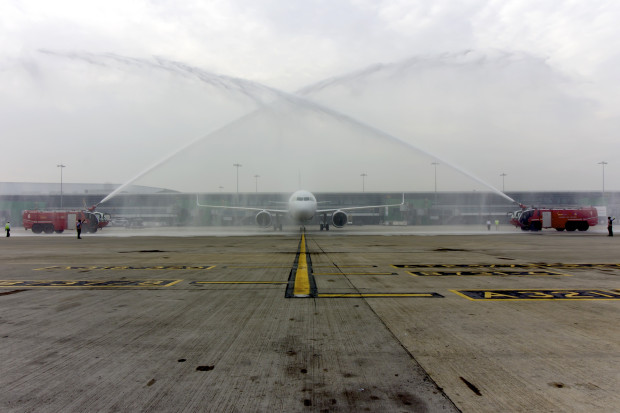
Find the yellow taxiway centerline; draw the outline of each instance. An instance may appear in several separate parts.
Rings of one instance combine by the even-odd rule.
[[[305,236],[306,235],[302,234],[300,245],[297,269],[295,276],[295,280],[293,293],[295,297],[310,297],[310,285],[307,262],[306,253],[306,247]]]

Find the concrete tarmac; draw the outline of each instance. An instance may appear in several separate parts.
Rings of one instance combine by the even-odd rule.
[[[620,265],[618,240],[592,230],[585,233],[492,231],[477,228],[419,232],[419,228],[362,227],[324,232],[307,230],[305,238],[312,290],[309,298],[286,298],[300,250],[301,235],[298,231],[262,232],[250,229],[201,234],[165,229],[131,233],[111,228],[77,241],[74,234],[34,235],[17,230],[0,242],[0,411],[17,412],[60,411],[228,411],[232,412],[311,411],[513,412],[535,411],[617,411],[620,404]]]

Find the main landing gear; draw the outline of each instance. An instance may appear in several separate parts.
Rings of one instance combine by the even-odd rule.
[[[320,225],[320,229],[322,232],[325,228],[326,231],[329,231],[329,224],[327,221],[327,214],[323,214]]]

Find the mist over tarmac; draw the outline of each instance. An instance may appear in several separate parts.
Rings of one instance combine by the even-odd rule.
[[[490,231],[484,224],[476,225],[424,225],[390,226],[384,225],[350,226],[327,232],[321,232],[317,225],[306,225],[305,233],[322,237],[358,236],[403,236],[407,235],[424,236],[469,235],[482,235],[495,236],[499,235],[532,236],[531,232],[525,232],[507,223],[503,223],[496,228],[494,224]],[[205,226],[169,227],[157,225],[149,225],[137,228],[129,228],[114,226],[107,227],[94,234],[82,234],[83,239],[105,237],[199,237],[203,236],[216,237],[276,236],[300,237],[299,225],[288,223],[284,225],[283,231],[275,231],[270,228],[261,228],[254,225],[234,226]],[[11,237],[62,238],[75,238],[75,234],[72,230],[60,234],[34,234],[30,231],[25,231],[21,228],[12,228]],[[594,236],[598,237],[608,232],[604,226],[600,225],[589,229],[586,233],[579,233],[580,237]],[[574,234],[569,234],[552,231],[544,231],[536,235],[556,237],[575,236]]]

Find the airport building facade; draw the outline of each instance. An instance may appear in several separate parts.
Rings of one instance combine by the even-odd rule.
[[[188,225],[193,226],[216,225],[253,225],[256,212],[197,207],[197,199],[202,204],[259,208],[278,208],[276,202],[285,202],[290,194],[274,193],[183,193],[148,187],[132,187],[99,206],[97,210],[109,214],[113,225],[133,226],[152,225]],[[391,208],[376,208],[350,213],[349,223],[353,225],[428,225],[483,224],[488,220],[508,224],[510,213],[520,208],[495,192],[405,192],[405,205]],[[35,209],[46,210],[63,209],[82,209],[98,203],[115,188],[109,185],[69,184],[62,196],[56,184],[20,184],[12,189],[10,185],[0,183],[0,219],[10,220],[14,227],[21,225],[21,211]],[[592,206],[603,207],[606,214],[614,216],[620,211],[620,192],[581,191],[577,192],[555,191],[539,192],[507,192],[507,196],[529,207],[569,207]],[[321,193],[316,191],[315,195],[325,208],[343,208],[364,205],[401,204],[402,193],[379,192]]]

